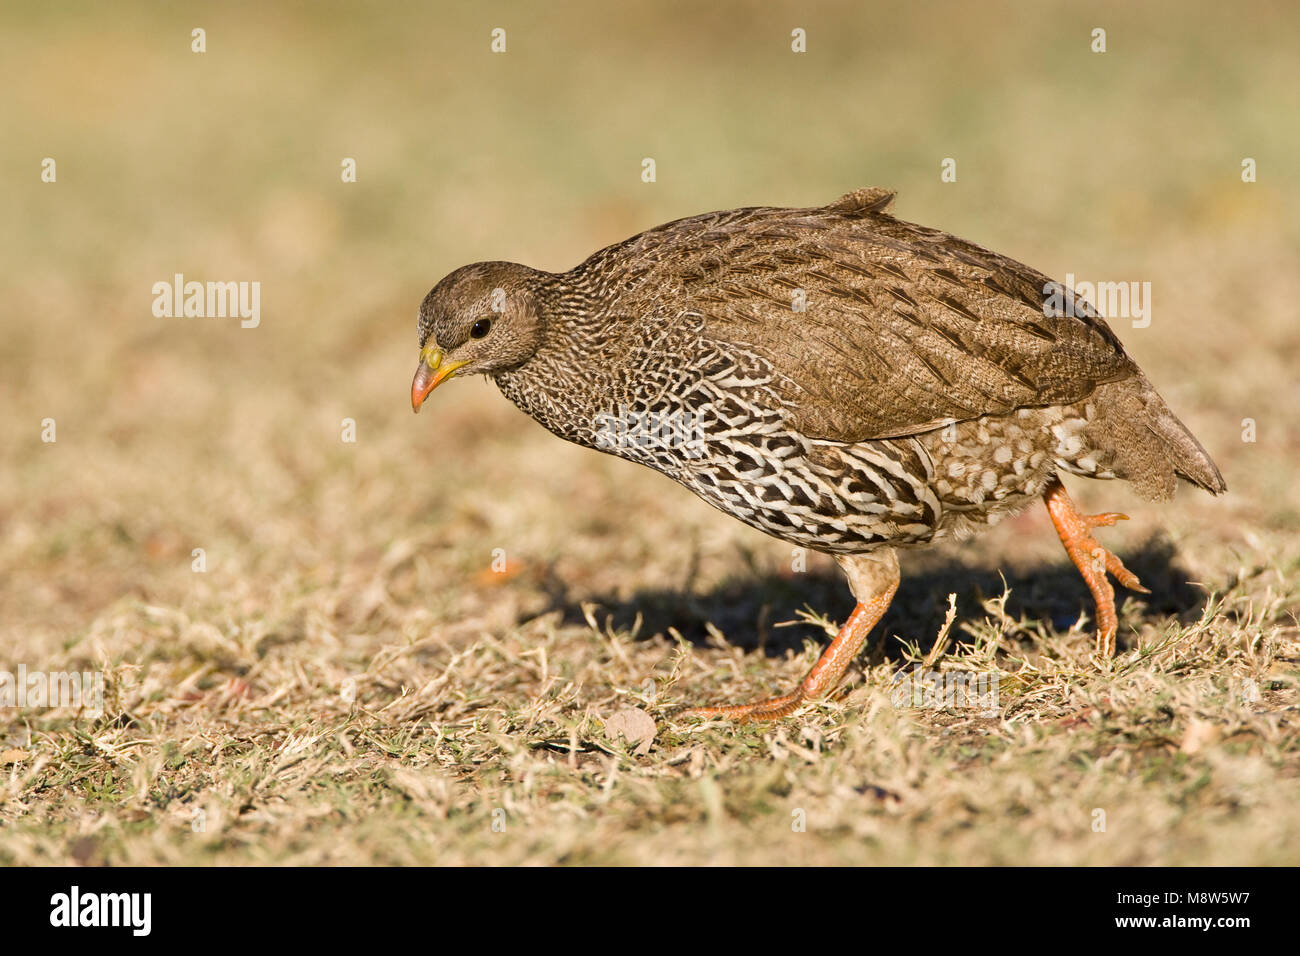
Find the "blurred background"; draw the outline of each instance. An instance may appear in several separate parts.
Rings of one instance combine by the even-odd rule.
[[[0,625],[10,638],[69,633],[123,592],[189,593],[191,542],[206,543],[214,567],[276,575],[287,562],[344,563],[421,524],[442,527],[471,511],[515,545],[552,552],[588,535],[567,507],[625,483],[675,507],[641,516],[761,542],[650,473],[550,441],[480,379],[443,390],[419,419],[407,410],[418,301],[439,277],[464,262],[501,257],[561,271],[603,246],[671,218],[744,204],[818,205],[863,184],[896,187],[898,215],[964,236],[1060,277],[1152,282],[1151,327],[1116,329],[1171,403],[1218,457],[1234,491],[1219,513],[1291,522],[1300,291],[1299,12],[1287,3],[1141,5],[1117,3],[656,4],[632,7],[591,2],[543,8],[535,4],[5,4],[0,56],[5,91],[3,328]],[[180,272],[188,279],[261,282],[263,319],[255,330],[223,318],[155,318],[151,286]],[[1242,450],[1242,418],[1258,420],[1259,444]],[[41,419],[57,420],[57,444],[41,443]],[[1241,182],[1242,158],[1258,161],[1258,183]],[[357,420],[357,443],[340,442],[342,418]],[[940,182],[940,162],[957,159],[957,183]],[[1093,28],[1107,30],[1107,53],[1091,53]],[[57,183],[41,182],[43,158],[57,160]],[[343,158],[356,159],[357,183],[340,181]],[[791,52],[793,28],[806,29],[807,53]],[[206,30],[206,53],[191,53],[193,28]],[[641,182],[644,157],[656,159],[657,182]],[[495,27],[506,29],[506,53],[490,50]]]
[[[898,189],[898,215],[970,238],[1054,275],[1153,283],[1151,327],[1116,329],[1169,401],[1217,456],[1234,492],[1214,514],[1292,528],[1300,284],[1300,112],[1299,12],[1286,3],[1182,4],[1166,10],[1123,3],[717,4],[663,3],[634,8],[593,2],[544,9],[535,4],[6,5],[0,51],[5,93],[3,326],[0,625],[10,640],[68,639],[124,594],[180,602],[195,597],[190,550],[202,546],[222,579],[254,590],[298,568],[333,574],[402,537],[453,549],[459,522],[539,561],[575,561],[584,548],[629,549],[607,585],[658,557],[584,522],[615,522],[643,494],[636,539],[694,528],[706,553],[764,541],[639,468],[558,444],[512,409],[485,380],[457,382],[415,419],[407,405],[419,299],[440,276],[466,262],[501,257],[561,271],[600,247],[671,218],[744,204],[815,205],[865,184]],[[189,279],[261,282],[262,320],[255,330],[230,319],[154,317],[152,284],[180,272]],[[1258,161],[1258,183],[1241,182],[1242,158]],[[1245,417],[1258,420],[1258,444],[1240,441]],[[957,183],[940,182],[940,162],[957,159]],[[1092,53],[1091,30],[1107,30],[1107,53]],[[807,30],[807,53],[791,52],[793,28]],[[56,419],[57,443],[41,442],[42,419]],[[340,441],[344,417],[357,421],[356,444]],[[56,159],[57,183],[41,182],[43,158]],[[341,182],[343,158],[356,159],[357,183]],[[193,28],[206,30],[206,53],[191,53]],[[506,53],[490,50],[495,27],[506,29]],[[644,157],[656,159],[657,181],[641,181]]]
[[[1190,578],[1223,583],[1246,555],[1294,551],[1300,303],[1300,7],[1279,3],[687,3],[6,3],[0,16],[4,294],[0,301],[0,642],[27,661],[82,658],[148,667],[229,640],[313,641],[355,668],[388,643],[507,629],[563,599],[625,600],[646,589],[708,591],[754,571],[787,568],[788,549],[719,514],[651,471],[555,441],[478,378],[440,389],[418,418],[408,409],[419,300],[442,275],[467,262],[502,258],[562,271],[601,247],[673,218],[740,205],[821,205],[861,185],[897,188],[897,215],[974,240],[1056,277],[1152,283],[1152,323],[1140,330],[1121,318],[1114,328],[1171,405],[1218,459],[1233,493],[1218,501],[1185,489],[1173,505],[1145,506],[1124,489],[1087,483],[1076,494],[1092,510],[1127,510],[1135,519],[1107,539],[1118,552],[1157,533],[1172,535]],[[261,326],[243,330],[236,319],[154,317],[154,282],[186,279],[261,283]],[[951,553],[974,570],[1065,562],[1045,517],[1035,513]],[[748,607],[725,630],[743,643],[759,612]],[[508,575],[488,571],[496,547],[510,555]],[[794,593],[770,614],[785,617],[809,594]],[[1244,158],[1258,162],[1258,182],[1242,183]],[[957,182],[940,181],[943,159],[956,159]],[[792,29],[806,30],[806,53],[791,52]],[[356,183],[341,182],[343,159],[356,159]],[[41,181],[44,158],[57,161],[57,182]],[[191,571],[193,549],[205,549],[207,573]],[[57,442],[41,441],[43,419],[56,420]],[[206,53],[191,52],[193,29],[205,30]],[[1106,53],[1091,52],[1096,27],[1106,29]],[[656,182],[640,178],[645,157],[656,160]],[[505,53],[492,52],[493,29],[505,29]],[[1256,422],[1258,441],[1243,442],[1243,419]],[[356,442],[340,439],[345,418],[356,421]]]

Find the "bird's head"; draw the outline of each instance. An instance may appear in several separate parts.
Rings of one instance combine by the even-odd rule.
[[[412,384],[412,407],[416,412],[435,387],[455,375],[500,373],[517,367],[533,356],[541,341],[542,327],[537,305],[537,280],[541,273],[521,265],[505,262],[486,262],[463,266],[442,279],[426,296],[419,311],[420,362]]]

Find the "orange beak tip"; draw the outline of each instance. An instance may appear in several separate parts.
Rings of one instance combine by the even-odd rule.
[[[433,369],[426,362],[421,362],[412,382],[411,399],[413,412],[418,412],[427,397],[438,383],[438,379]]]
[[[432,355],[426,354],[422,357],[412,382],[412,409],[417,412],[433,390],[468,363],[464,361],[445,362],[440,351],[434,350]]]

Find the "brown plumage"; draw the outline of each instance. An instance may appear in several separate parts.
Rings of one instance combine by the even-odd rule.
[[[836,556],[860,606],[797,692],[753,705],[697,709],[694,713],[745,718],[781,717],[807,698],[832,690],[899,583],[894,549],[976,530],[1041,496],[1097,602],[1100,652],[1113,653],[1117,620],[1107,570],[1130,589],[1141,585],[1090,533],[1123,515],[1079,516],[1059,482],[1058,472],[1127,480],[1146,498],[1168,498],[1179,476],[1217,495],[1226,485],[1208,454],[1165,404],[1102,318],[1087,303],[1027,266],[942,232],[896,219],[888,212],[893,193],[864,188],[820,209],[742,208],[677,220],[602,250],[568,273],[550,274],[503,262],[468,265],[444,278],[423,301],[419,325],[422,358],[412,388],[413,408],[452,374],[486,373],[522,409],[562,438],[649,465],[682,483],[710,504],[780,539]]]

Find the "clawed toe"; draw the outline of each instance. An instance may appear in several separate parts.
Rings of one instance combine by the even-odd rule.
[[[1121,585],[1130,590],[1141,593],[1147,594],[1151,593],[1149,589],[1142,585],[1138,577],[1124,566],[1119,557],[1108,551],[1102,549],[1105,553],[1105,565],[1107,570]]]
[[[1112,512],[1092,515],[1087,515],[1081,516],[1090,528],[1112,526],[1121,520],[1129,520],[1129,516],[1125,514]]]
[[[1141,593],[1149,593],[1135,574],[1127,569],[1119,558],[1101,545],[1091,533],[1093,528],[1111,526],[1129,516],[1115,512],[1087,515],[1079,514],[1058,479],[1054,480],[1045,491],[1044,498],[1061,542],[1092,593],[1096,607],[1098,654],[1107,657],[1114,655],[1118,622],[1113,589],[1106,575],[1110,573],[1124,588]]]

